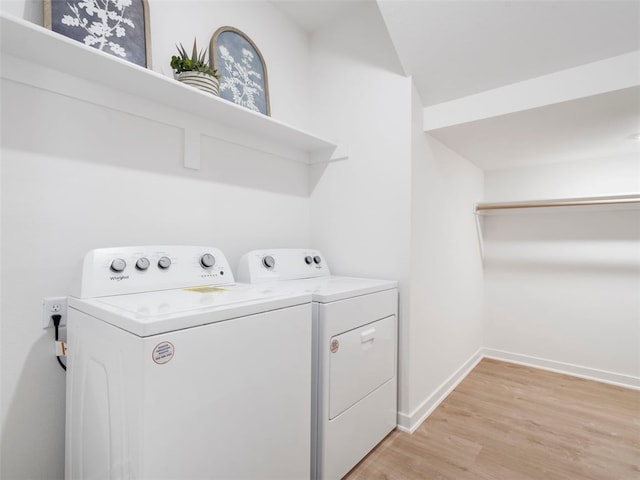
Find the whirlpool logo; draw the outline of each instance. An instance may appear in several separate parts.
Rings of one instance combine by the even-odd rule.
[[[110,279],[112,281],[120,281],[129,279],[129,275],[118,275],[116,276],[111,276]]]

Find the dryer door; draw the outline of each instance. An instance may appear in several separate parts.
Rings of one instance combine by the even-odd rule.
[[[383,384],[394,377],[395,369],[395,346],[396,316],[392,315],[382,319],[332,337],[330,343],[329,418],[333,419]]]

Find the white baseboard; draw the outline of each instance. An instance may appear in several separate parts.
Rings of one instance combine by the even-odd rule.
[[[488,358],[527,366],[619,386],[636,390],[640,390],[640,378],[571,364],[488,348],[481,348],[442,384],[410,414],[398,412],[398,429],[404,432],[413,433],[462,381],[475,367],[484,358]]]
[[[483,348],[483,358],[489,358],[514,363],[582,378],[601,382],[636,390],[640,390],[640,377],[637,377],[586,367],[525,355],[488,348]]]
[[[421,405],[409,414],[398,412],[398,429],[412,434],[455,388],[475,367],[483,359],[483,349],[480,349],[473,355],[455,372],[444,382],[437,388],[435,392],[422,402]]]

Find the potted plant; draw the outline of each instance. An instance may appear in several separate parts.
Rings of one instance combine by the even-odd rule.
[[[220,76],[217,71],[210,66],[207,60],[207,49],[198,52],[196,42],[194,38],[193,50],[190,57],[182,45],[176,45],[179,55],[172,56],[170,64],[174,71],[177,80],[205,91],[217,96],[219,93],[219,84]]]

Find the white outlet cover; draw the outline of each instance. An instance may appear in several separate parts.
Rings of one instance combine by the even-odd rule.
[[[53,328],[53,322],[51,318],[52,314],[60,314],[62,318],[61,319],[60,326],[66,325],[67,313],[67,297],[45,297],[43,300],[43,314],[42,319],[43,325],[43,329]]]

